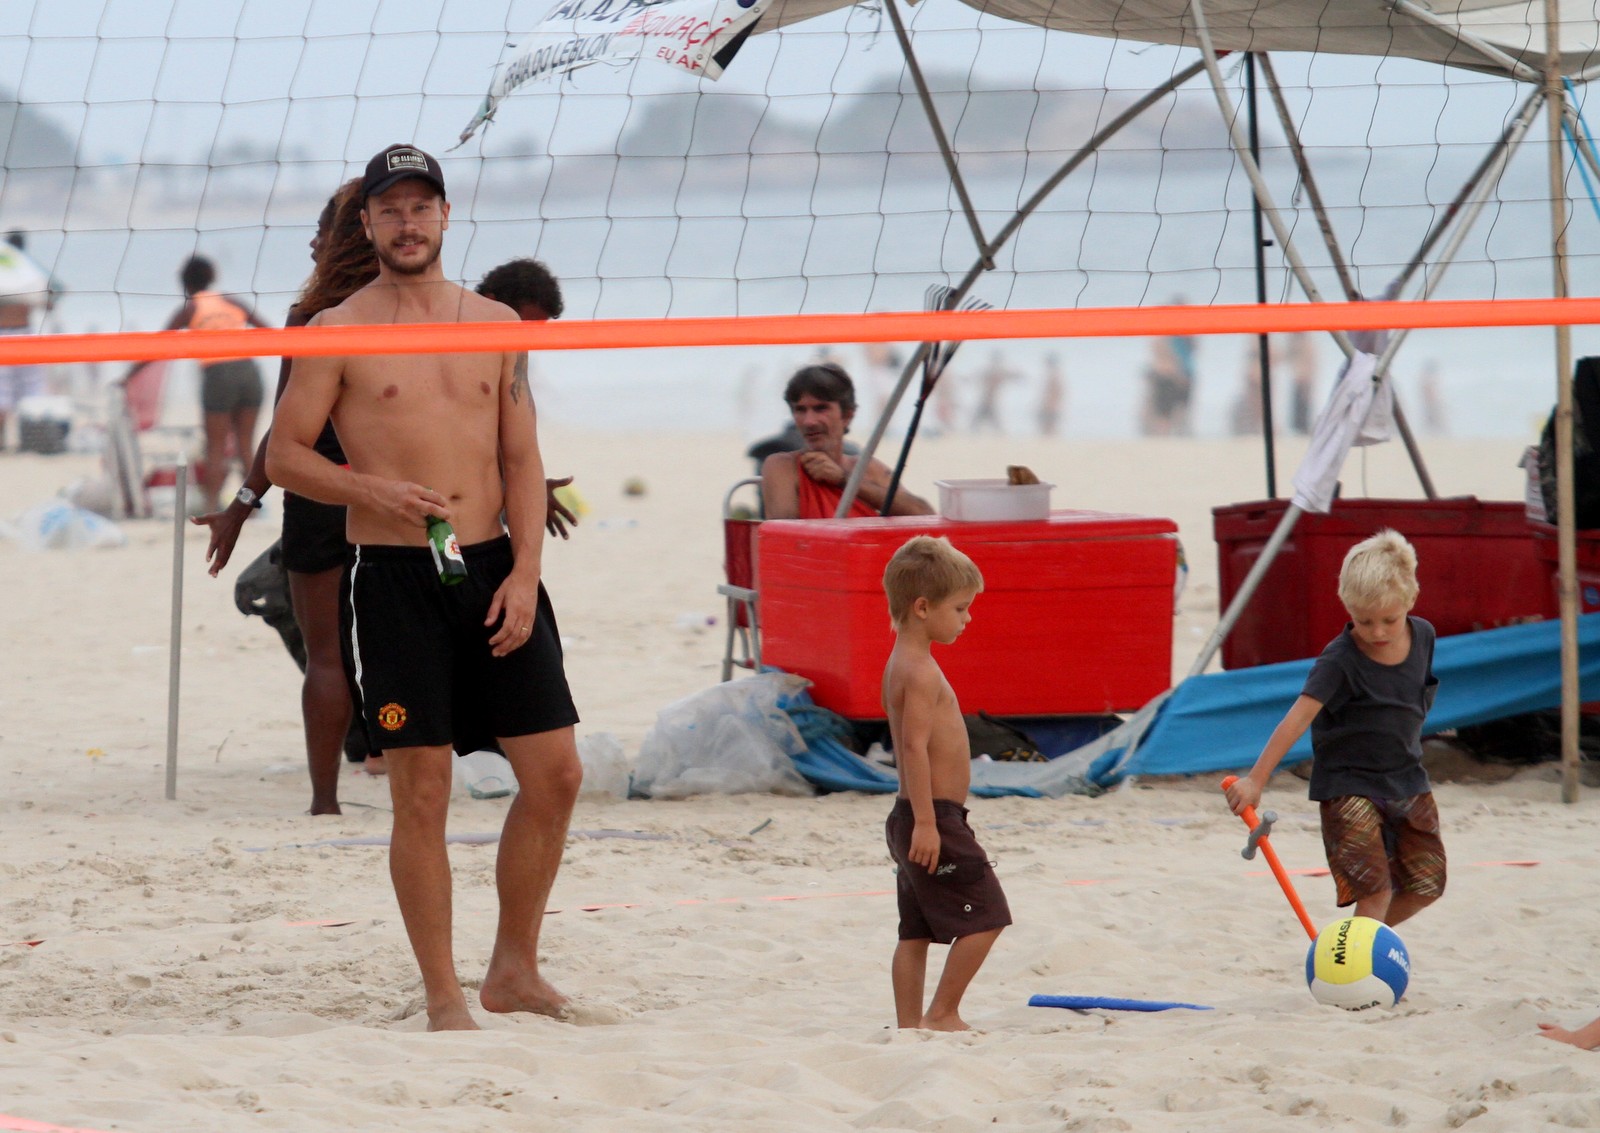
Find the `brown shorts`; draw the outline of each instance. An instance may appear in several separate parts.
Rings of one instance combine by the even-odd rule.
[[[1435,898],[1444,892],[1446,881],[1446,861],[1435,800],[1430,792],[1402,799],[1374,799],[1361,796],[1342,796],[1320,802],[1322,834],[1329,867],[1336,884],[1338,905],[1342,907],[1383,891],[1404,892]]]
[[[897,869],[897,892],[900,940],[927,940],[946,945],[957,939],[1004,927],[1012,923],[1008,904],[992,865],[966,822],[968,810],[954,801],[937,799],[933,801],[940,846],[939,862],[934,873],[907,859],[914,826],[914,817],[909,799],[898,797],[886,822],[886,842]]]

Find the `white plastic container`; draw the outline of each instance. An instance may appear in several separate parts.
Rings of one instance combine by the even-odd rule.
[[[954,521],[1032,521],[1048,519],[1050,511],[1050,494],[1053,484],[1044,482],[1025,485],[1013,485],[1004,479],[974,479],[970,480],[940,480],[935,483],[939,491],[939,513],[943,518]]]

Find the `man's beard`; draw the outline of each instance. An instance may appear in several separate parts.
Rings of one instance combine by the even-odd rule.
[[[411,276],[425,274],[438,260],[442,251],[442,241],[432,244],[431,255],[423,262],[397,262],[389,248],[377,248],[376,253],[383,266],[396,275]]]

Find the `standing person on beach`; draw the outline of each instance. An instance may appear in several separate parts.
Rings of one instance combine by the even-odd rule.
[[[558,319],[564,311],[564,301],[558,280],[545,264],[533,258],[516,258],[500,264],[485,275],[476,289],[477,293],[512,308],[522,321],[545,321]],[[567,525],[577,526],[577,515],[558,497],[557,490],[572,484],[573,476],[547,479],[546,528],[549,534],[565,539],[570,537]]]
[[[1002,352],[997,350],[992,353],[990,363],[978,374],[979,390],[978,399],[970,420],[969,431],[976,434],[988,428],[1000,434],[1004,432],[999,416],[999,401],[1005,386],[1020,375],[1014,370],[1007,366]]]
[[[1409,615],[1418,593],[1415,550],[1400,534],[1386,529],[1351,548],[1343,562],[1337,591],[1352,620],[1316,660],[1299,697],[1274,731],[1252,770],[1227,788],[1227,800],[1236,815],[1257,804],[1270,775],[1308,726],[1312,728],[1313,758],[1309,798],[1319,802],[1323,841],[1340,908],[1354,904],[1354,913],[1395,926],[1436,901],[1446,888],[1446,861],[1437,808],[1421,758],[1421,730],[1439,684],[1431,669],[1436,631],[1427,621]]]
[[[1141,432],[1147,436],[1191,436],[1191,409],[1196,377],[1196,338],[1186,335],[1171,335],[1151,339],[1151,356],[1144,370],[1145,396],[1140,413]],[[1180,295],[1171,301],[1172,305],[1185,305],[1187,300]]]
[[[547,498],[524,353],[308,357],[295,362],[268,449],[268,474],[290,491],[348,507],[347,538],[353,546],[343,610],[355,661],[359,699],[369,733],[386,751],[394,813],[389,872],[423,981],[430,1030],[476,1029],[453,963],[450,864],[444,836],[452,781],[452,742],[457,717],[482,723],[498,740],[520,784],[501,833],[496,875],[500,910],[494,947],[478,998],[485,1011],[561,1014],[567,1000],[538,970],[538,935],[582,775],[572,729],[578,718],[566,683],[554,613],[539,576]],[[373,157],[362,180],[363,219],[381,264],[377,279],[309,324],[350,326],[515,320],[515,311],[445,280],[439,259],[450,210],[439,163],[414,146],[396,144]],[[467,579],[446,589],[431,554],[426,529],[432,518],[449,522],[467,569]],[[347,470],[315,452],[315,440],[331,414],[351,464]]]
[[[352,726],[352,701],[339,632],[339,593],[346,560],[345,509],[285,491],[283,505],[282,563],[287,576],[291,607],[306,650],[301,705],[312,798],[309,814],[341,814],[337,788],[342,752],[371,774],[383,774],[383,756],[369,751],[364,728]],[[377,277],[378,261],[361,221],[360,179],[352,179],[340,187],[324,206],[310,245],[314,271],[285,319],[286,327],[304,326],[319,311],[338,304]],[[262,506],[262,498],[273,485],[265,467],[271,429],[261,440],[242,486],[226,507],[194,518],[193,523],[210,529],[207,559],[213,578],[227,565],[245,520]],[[346,461],[331,420],[315,439],[316,451],[338,465]],[[275,400],[281,398],[288,382],[292,358],[281,359]]]
[[[33,313],[37,308],[49,312],[54,296],[49,277],[25,254],[26,238],[20,231],[11,231],[0,246],[0,314],[0,335],[31,334]],[[44,393],[46,388],[44,368],[36,365],[0,366],[0,452],[6,449],[6,428],[8,417],[24,398]]]
[[[201,363],[201,402],[205,449],[201,473],[202,513],[217,511],[220,491],[234,457],[243,464],[256,445],[255,426],[263,398],[263,384],[253,357],[209,359]],[[212,261],[195,254],[184,263],[179,273],[185,300],[164,329],[227,330],[266,326],[242,300],[210,290],[217,276]]]
[[[780,452],[767,456],[761,470],[764,518],[832,518],[858,457],[844,453],[844,438],[856,411],[855,386],[846,371],[835,362],[820,362],[803,367],[790,378],[783,395],[806,448],[798,452]],[[851,517],[880,515],[891,478],[890,468],[872,458],[851,509]],[[891,515],[930,515],[933,511],[931,504],[900,486],[895,493]]]
[[[1046,356],[1038,406],[1036,413],[1040,436],[1057,436],[1066,399],[1065,381],[1058,354],[1052,352]]]
[[[345,538],[346,509],[285,492],[282,553],[294,615],[307,651],[301,708],[313,794],[309,814],[341,814],[337,791],[341,751],[370,775],[386,773],[382,752],[369,752],[364,726],[352,726],[352,703],[339,626],[340,591],[348,550]],[[360,178],[346,182],[324,206],[311,247],[315,271],[286,317],[285,326],[304,326],[317,311],[339,303],[377,276],[378,262],[361,220]],[[541,262],[515,259],[488,272],[477,291],[515,309],[525,322],[558,318],[564,308],[558,281]],[[270,430],[263,437],[244,484],[227,508],[192,519],[212,532],[207,554],[213,578],[227,565],[245,519],[255,512],[272,483],[265,469]],[[556,498],[556,489],[572,483],[571,476],[547,481],[548,531],[565,539],[578,518]],[[338,465],[347,463],[331,420],[317,439],[315,449]],[[288,381],[291,358],[282,361],[275,401],[281,398]]]
[[[522,321],[542,321],[558,319],[564,311],[564,300],[557,279],[545,264],[533,258],[516,258],[501,264],[487,272],[476,289],[477,293],[511,307]]]
[[[952,645],[971,619],[969,608],[984,584],[977,566],[944,537],[916,536],[900,547],[885,568],[884,585],[896,639],[882,678],[882,701],[889,723],[901,788],[886,823],[886,840],[897,870],[898,942],[892,961],[892,981],[898,1027],[953,1031],[970,1029],[958,1013],[962,997],[1003,928],[1012,923],[1008,904],[988,858],[966,821],[971,758],[966,727],[954,692],[930,653],[932,644]],[[924,1008],[926,962],[930,943],[951,945],[933,1000]]]

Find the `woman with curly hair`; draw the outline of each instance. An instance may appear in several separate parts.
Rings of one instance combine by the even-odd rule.
[[[285,493],[282,553],[294,615],[305,644],[305,673],[302,688],[302,711],[312,792],[311,815],[341,813],[337,793],[340,753],[350,746],[352,758],[363,757],[368,772],[381,775],[381,758],[367,758],[358,728],[354,744],[347,744],[353,707],[341,652],[338,600],[346,556],[345,509]],[[315,269],[286,317],[286,326],[303,326],[319,311],[336,305],[377,276],[378,260],[361,221],[360,178],[344,183],[323,207],[311,248]],[[262,438],[244,485],[224,510],[193,519],[212,533],[207,553],[211,575],[216,576],[229,560],[245,519],[261,505],[261,496],[272,486],[264,467],[269,430]],[[330,420],[316,443],[317,450],[341,465],[346,461]],[[292,359],[285,357],[280,364],[277,397],[281,397],[289,379]]]

